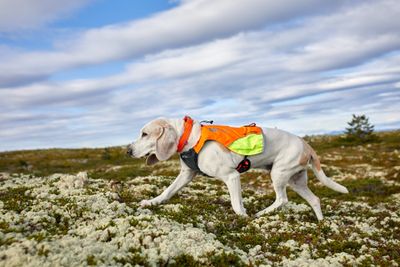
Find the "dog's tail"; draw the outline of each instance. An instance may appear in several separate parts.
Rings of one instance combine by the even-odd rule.
[[[348,189],[332,180],[331,178],[327,177],[321,167],[320,161],[317,155],[314,150],[310,147],[311,149],[311,166],[313,171],[315,175],[321,183],[335,191],[343,193],[349,193]]]

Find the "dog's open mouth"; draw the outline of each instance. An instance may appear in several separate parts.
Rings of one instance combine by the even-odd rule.
[[[147,154],[146,155],[146,164],[148,165],[152,165],[158,162],[158,160],[155,154],[153,153],[149,153]]]

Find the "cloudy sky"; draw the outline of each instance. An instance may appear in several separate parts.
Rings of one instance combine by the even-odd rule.
[[[400,128],[400,2],[396,0],[339,0],[335,1],[313,0],[292,1],[286,0],[185,0],[179,1],[157,0],[141,1],[73,0],[65,1],[43,0],[0,0],[0,150],[58,147],[83,147],[121,145],[133,140],[144,123],[159,116],[179,118],[187,114],[198,120],[212,119],[219,124],[241,125],[253,122],[270,127],[282,128],[300,135],[336,132],[344,129],[352,114],[366,114],[378,129]]]

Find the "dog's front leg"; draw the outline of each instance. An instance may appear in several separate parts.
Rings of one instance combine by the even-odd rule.
[[[235,213],[239,215],[246,216],[247,216],[246,210],[243,205],[241,190],[240,175],[238,172],[234,171],[225,177],[223,179],[228,188],[228,189],[230,196],[232,207]]]
[[[192,180],[196,173],[190,169],[181,169],[180,173],[174,181],[163,193],[156,197],[152,199],[148,200],[143,200],[140,202],[140,206],[143,207],[152,205],[156,205],[164,202],[168,200],[182,188]]]

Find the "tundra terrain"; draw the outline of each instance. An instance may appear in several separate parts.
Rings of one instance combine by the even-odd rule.
[[[227,190],[222,182],[214,178],[198,176],[167,203],[146,208],[139,207],[140,200],[157,196],[172,182],[179,171],[179,162],[177,157],[149,168],[142,159],[135,160],[125,156],[125,148],[115,147],[99,149],[55,149],[8,152],[0,153],[0,266],[83,266],[88,265],[111,266],[322,266],[399,266],[400,260],[400,131],[381,132],[375,141],[363,144],[349,141],[341,136],[321,136],[305,137],[321,158],[322,166],[328,176],[349,188],[350,194],[340,194],[321,185],[309,171],[309,186],[320,198],[325,220],[318,222],[312,210],[302,198],[288,188],[289,203],[283,208],[259,218],[254,217],[255,213],[271,204],[275,197],[268,172],[253,169],[242,175],[243,201],[250,217],[236,216],[231,207]]]

